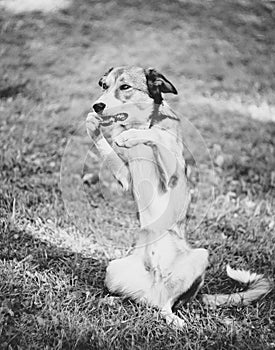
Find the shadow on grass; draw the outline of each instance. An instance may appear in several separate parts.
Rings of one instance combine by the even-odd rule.
[[[106,349],[121,348],[158,349],[166,342],[170,348],[176,349],[187,343],[186,349],[195,348],[197,340],[209,349],[217,349],[229,344],[231,349],[245,349],[247,344],[251,344],[256,341],[260,348],[263,343],[257,338],[263,328],[268,328],[271,315],[268,300],[253,307],[226,308],[217,310],[209,310],[203,307],[198,300],[177,309],[177,313],[186,319],[186,328],[179,332],[170,329],[160,317],[157,310],[139,306],[128,300],[109,297],[103,283],[107,261],[103,259],[99,260],[84,257],[80,254],[75,254],[43,242],[22,231],[18,231],[13,224],[2,224],[3,238],[0,243],[0,267],[1,271],[0,296],[1,304],[0,315],[2,345],[7,348],[10,346],[15,349],[19,346],[37,349],[48,347],[52,348],[73,349]],[[245,322],[257,317],[258,321],[254,334],[247,343],[242,343],[250,330],[242,323],[242,330],[229,330],[234,323]],[[207,276],[207,283],[210,287],[219,278],[219,285],[229,285],[221,274],[216,276]]]
[[[8,347],[25,346],[33,344],[33,348],[41,348],[47,345],[54,347],[58,345],[58,341],[70,348],[69,342],[76,343],[83,340],[83,334],[85,330],[87,343],[89,336],[88,328],[89,323],[89,313],[93,313],[97,308],[101,299],[106,296],[107,292],[104,288],[104,278],[106,262],[90,258],[85,258],[79,254],[74,254],[41,241],[22,231],[18,231],[12,224],[2,223],[2,235],[0,243],[1,284],[0,291],[1,308],[0,310],[2,330],[0,342]],[[34,331],[36,335],[36,340],[32,337]],[[81,323],[84,323],[81,331]]]

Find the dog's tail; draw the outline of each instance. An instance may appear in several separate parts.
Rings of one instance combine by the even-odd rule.
[[[227,275],[231,278],[243,284],[245,284],[247,289],[243,291],[230,294],[216,294],[212,295],[206,294],[203,295],[203,302],[207,305],[211,306],[234,305],[241,304],[246,305],[255,300],[269,293],[273,289],[273,284],[267,279],[262,275],[243,270],[236,270],[232,269],[228,264],[227,266]]]

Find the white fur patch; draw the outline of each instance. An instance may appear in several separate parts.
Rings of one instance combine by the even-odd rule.
[[[244,284],[248,284],[256,281],[263,277],[263,275],[259,275],[255,273],[252,273],[249,271],[237,269],[236,270],[230,267],[229,263],[226,268],[227,275],[232,279]]]

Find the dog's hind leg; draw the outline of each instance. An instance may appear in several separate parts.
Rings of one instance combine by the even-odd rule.
[[[168,325],[178,329],[182,329],[186,324],[185,320],[181,318],[173,313],[173,308],[175,304],[175,298],[171,298],[161,310],[161,314],[165,319]],[[184,293],[184,297],[181,295],[177,298],[181,300],[184,298],[185,300],[189,300],[195,298],[196,295],[202,286],[203,285],[204,277],[200,275],[194,282],[190,288]],[[176,300],[176,304],[178,301],[180,300]]]
[[[131,255],[124,258],[118,259],[111,261],[107,269],[106,273],[105,284],[110,292],[128,297],[135,300],[139,301],[143,301],[147,293],[150,289],[152,285],[152,279],[149,272],[146,269],[143,260],[139,256]]]
[[[160,312],[163,317],[168,325],[175,328],[180,329],[182,329],[186,324],[185,320],[179,317],[172,312],[172,300],[170,299],[167,303],[161,310]]]
[[[197,294],[198,290],[202,286],[204,278],[205,271],[207,267],[208,263],[208,250],[201,248],[196,248],[187,253],[178,256],[173,265],[173,273],[171,279],[171,284],[175,286],[173,291],[174,297],[174,303],[182,295],[192,291],[192,295],[189,296],[189,298]]]
[[[170,325],[175,328],[179,329],[183,328],[186,324],[185,320],[179,317],[173,313],[173,307],[178,301],[183,299],[186,301],[194,298],[203,284],[205,271],[208,261],[208,252],[204,249],[193,249],[188,253],[178,257],[173,265],[171,277],[164,283],[169,291],[169,299],[161,309],[161,314],[165,319],[168,325]]]

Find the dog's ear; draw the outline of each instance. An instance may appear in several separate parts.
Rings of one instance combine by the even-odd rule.
[[[106,72],[105,72],[101,79],[100,79],[98,83],[101,88],[103,86],[104,78],[115,68],[112,67]]]
[[[152,68],[147,68],[149,69],[145,69],[145,73],[147,84],[149,95],[150,97],[154,99],[155,103],[160,104],[161,104],[162,100],[162,99],[161,93],[170,93],[177,94],[177,91],[173,84],[168,80],[161,74],[156,70]]]

